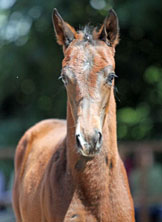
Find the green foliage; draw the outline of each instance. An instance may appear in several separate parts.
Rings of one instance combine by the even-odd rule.
[[[118,112],[118,121],[120,122],[119,127],[119,139],[123,139],[131,136],[132,138],[137,140],[146,138],[146,135],[149,136],[150,131],[153,126],[152,122],[150,118],[150,109],[148,105],[144,104],[140,104],[138,107],[133,109],[132,107],[121,108]]]
[[[152,67],[148,67],[145,72],[144,75],[144,77],[146,81],[147,82],[151,84],[153,84],[159,82],[160,82],[162,71],[162,69],[159,68],[155,66],[150,66]]]
[[[19,138],[28,127],[40,120],[46,118],[65,118],[66,112],[66,96],[64,88],[62,84],[58,79],[61,68],[61,63],[63,56],[61,47],[56,44],[51,18],[52,11],[55,6],[63,17],[63,18],[75,27],[79,28],[89,22],[96,25],[101,24],[107,14],[108,9],[114,7],[119,17],[120,24],[121,42],[117,48],[116,61],[117,66],[116,71],[119,77],[116,84],[118,88],[120,101],[118,104],[118,131],[119,139],[132,140],[142,139],[161,138],[162,132],[162,110],[161,105],[162,97],[161,58],[162,46],[161,14],[162,4],[161,0],[141,0],[133,1],[127,0],[123,1],[103,0],[77,1],[71,0],[67,1],[63,0],[48,1],[24,0],[4,0],[0,2],[0,91],[0,145],[16,144]]]

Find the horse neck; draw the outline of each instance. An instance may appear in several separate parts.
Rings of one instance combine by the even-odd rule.
[[[107,210],[109,208],[107,200],[107,197],[109,193],[109,188],[108,184],[113,183],[115,179],[113,171],[115,172],[118,168],[118,157],[119,157],[117,148],[116,127],[116,108],[115,104],[114,95],[112,94],[111,98],[109,103],[108,112],[105,119],[105,123],[103,129],[103,144],[100,153],[93,158],[89,159],[85,157],[83,157],[78,153],[76,149],[75,134],[75,123],[74,123],[69,102],[67,108],[67,138],[66,143],[67,165],[67,171],[70,176],[70,182],[76,189],[76,194],[81,201],[92,211],[98,216],[102,210],[102,205],[105,204]]]

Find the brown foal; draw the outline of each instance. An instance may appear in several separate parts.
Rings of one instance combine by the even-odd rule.
[[[15,179],[13,191],[13,204],[17,222],[134,222],[134,210],[133,203],[124,166],[118,152],[116,130],[116,108],[113,90],[114,86],[115,71],[115,47],[118,42],[119,34],[118,19],[114,11],[110,9],[109,13],[100,29],[91,30],[86,26],[83,30],[77,31],[62,19],[56,9],[53,11],[53,23],[58,43],[63,46],[64,56],[62,64],[62,72],[60,77],[64,83],[67,93],[67,121],[53,119],[40,122],[28,130],[21,139],[17,147],[15,159]]]

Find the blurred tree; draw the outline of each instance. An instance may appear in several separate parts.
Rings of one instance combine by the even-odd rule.
[[[51,16],[53,8],[56,7],[64,19],[70,23],[76,28],[80,28],[89,22],[99,25],[107,14],[109,8],[114,7],[119,17],[120,24],[121,42],[117,48],[116,61],[117,66],[116,71],[119,77],[116,84],[119,92],[116,97],[120,99],[118,103],[118,135],[119,139],[131,140],[161,138],[162,130],[162,105],[161,107],[162,95],[161,90],[162,84],[161,71],[162,37],[161,22],[162,4],[162,0],[138,0],[134,1],[126,0],[92,0],[88,1],[62,0],[48,1],[38,0],[0,0],[0,91],[0,145],[16,144],[19,138],[28,127],[40,120],[46,118],[64,118],[66,113],[66,96],[64,88],[58,79],[61,68],[61,61],[63,57],[62,50],[56,43],[52,25]]]

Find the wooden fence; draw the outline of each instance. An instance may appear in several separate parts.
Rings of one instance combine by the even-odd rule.
[[[129,155],[136,156],[137,159],[143,159],[144,161],[145,156],[149,154],[150,157],[153,158],[154,154],[158,154],[162,155],[162,141],[144,141],[142,142],[119,142],[119,151],[121,155],[123,160],[125,160]],[[141,181],[141,186],[140,184],[141,190],[140,194],[141,192],[140,198],[134,198],[135,206],[140,206],[141,209],[140,214],[140,221],[143,222],[149,222],[148,205],[150,204],[159,201],[162,205],[162,196],[160,196],[150,199],[147,194],[146,195],[145,189],[147,186],[146,182],[147,174],[145,165],[144,163],[139,166],[138,166],[142,176]],[[11,147],[6,148],[1,147],[0,150],[0,160],[9,159],[13,159],[15,150]],[[146,164],[151,164],[148,160]],[[155,182],[155,187],[156,185],[156,180]]]

